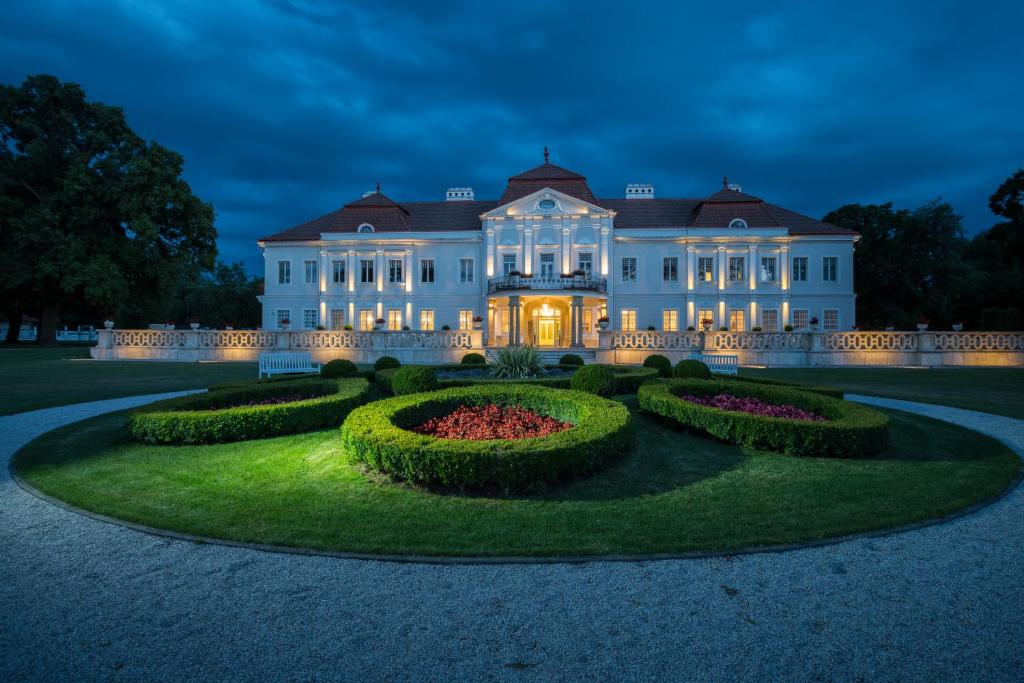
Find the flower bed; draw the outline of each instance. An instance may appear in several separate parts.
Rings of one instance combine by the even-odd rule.
[[[413,428],[414,432],[446,439],[460,439],[477,440],[535,438],[545,436],[571,428],[571,424],[515,405],[504,407],[492,403],[482,406],[461,406],[451,413],[442,417],[432,418]]]
[[[798,420],[819,421],[826,420],[823,416],[786,404],[771,404],[756,398],[748,397],[740,397],[725,393],[708,396],[696,396],[685,394],[679,395],[679,399],[701,405],[728,411],[743,412],[763,416]]]
[[[225,442],[268,437],[338,426],[351,409],[367,401],[371,391],[369,383],[361,378],[335,380],[314,378],[287,382],[253,383],[216,389],[204,394],[183,397],[155,403],[129,414],[128,431],[141,442],[177,444]],[[296,396],[305,397],[298,400],[281,401]]]
[[[762,449],[779,451],[792,455],[811,457],[862,457],[871,455],[882,449],[888,442],[889,418],[882,413],[865,406],[818,394],[786,387],[720,380],[674,379],[647,383],[637,392],[640,407],[680,425],[725,441]],[[720,395],[729,395],[739,400],[750,399],[776,406],[789,406],[825,418],[821,420],[796,419],[734,411],[683,399],[692,396],[709,403]]]
[[[631,436],[631,424],[628,410],[622,404],[582,393],[514,383],[500,383],[448,389],[387,399],[352,410],[342,427],[342,441],[351,459],[398,479],[415,483],[463,489],[499,488],[508,491],[592,472],[609,459],[628,450]],[[431,420],[450,415],[462,407],[483,408],[490,405],[508,409],[515,406],[570,425],[568,429],[537,437],[485,439],[448,439],[415,432],[415,428]]]

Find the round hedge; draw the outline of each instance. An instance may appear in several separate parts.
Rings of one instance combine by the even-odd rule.
[[[712,373],[707,365],[699,360],[691,359],[686,359],[678,362],[673,370],[673,376],[677,378],[685,378],[708,379],[712,378]]]
[[[611,369],[603,366],[592,365],[582,367],[573,374],[570,381],[570,385],[573,390],[582,391],[604,397],[609,397],[615,393],[616,385],[615,375]]]
[[[376,360],[374,364],[374,369],[377,371],[394,368],[397,368],[401,366],[400,362],[397,358],[389,356],[382,356]]]
[[[841,457],[846,458],[870,456],[886,446],[889,436],[889,417],[867,406],[793,388],[720,380],[674,379],[645,383],[638,392],[638,403],[642,408],[686,427],[728,442],[805,457]],[[756,398],[771,404],[788,404],[826,417],[826,421],[809,421],[770,417],[735,411],[727,411],[679,399],[681,395],[704,396],[716,394]]]
[[[672,377],[673,369],[671,361],[665,356],[658,354],[653,354],[646,357],[643,363],[643,367],[656,369],[661,377],[666,378]]]
[[[486,365],[486,358],[481,354],[471,352],[464,355],[461,360],[461,365]]]
[[[352,459],[398,479],[420,484],[469,489],[497,487],[506,492],[591,472],[611,458],[629,449],[631,436],[630,414],[624,405],[584,393],[517,384],[457,388],[385,399],[352,411],[341,427],[343,445]],[[471,440],[445,439],[419,434],[409,430],[429,419],[449,414],[462,405],[484,406],[492,403],[503,406],[517,405],[573,425],[570,429],[542,437],[521,439]]]
[[[408,366],[398,369],[390,379],[390,389],[396,395],[401,395],[433,391],[439,388],[435,370],[431,367],[425,366]]]
[[[321,369],[321,377],[328,379],[334,379],[356,377],[358,374],[358,369],[354,362],[347,359],[334,359],[323,365]]]
[[[584,366],[584,360],[578,354],[563,354],[559,359],[558,364],[564,366]]]
[[[369,400],[369,383],[364,378],[351,378],[338,380],[313,378],[288,382],[252,383],[154,403],[129,414],[128,428],[133,437],[144,442],[178,444],[226,442],[269,437],[337,426],[352,409]],[[284,403],[250,406],[245,403],[295,395],[314,395],[310,398]]]

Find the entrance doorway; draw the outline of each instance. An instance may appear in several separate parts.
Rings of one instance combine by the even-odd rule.
[[[549,318],[542,318],[539,320],[538,341],[539,346],[554,346],[556,337],[556,320]]]

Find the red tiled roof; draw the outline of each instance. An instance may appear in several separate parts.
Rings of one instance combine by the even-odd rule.
[[[593,204],[598,204],[588,185],[584,176],[545,161],[539,166],[509,178],[508,183],[504,192],[499,200],[498,205],[503,205],[529,195],[542,189],[549,188]]]

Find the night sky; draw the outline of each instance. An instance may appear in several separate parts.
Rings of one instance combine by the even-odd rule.
[[[550,145],[553,162],[586,175],[597,196],[620,197],[627,182],[653,182],[660,197],[701,197],[716,191],[726,174],[750,193],[817,218],[844,203],[892,201],[910,209],[940,195],[955,205],[971,233],[993,224],[986,199],[1003,179],[1024,164],[1023,2],[888,2],[874,12],[826,3],[743,2],[659,3],[654,2],[568,3],[517,1],[505,12],[483,2],[457,3],[438,0],[322,4],[297,0],[257,2],[58,2],[31,0],[5,4],[0,23],[0,82],[19,84],[28,74],[45,73],[82,84],[91,99],[123,107],[134,130],[185,155],[186,176],[196,193],[216,207],[221,258],[263,268],[254,239],[332,211],[381,181],[385,193],[397,200],[439,200],[448,186],[473,185],[479,199],[499,197],[507,177],[541,163],[543,145]]]

